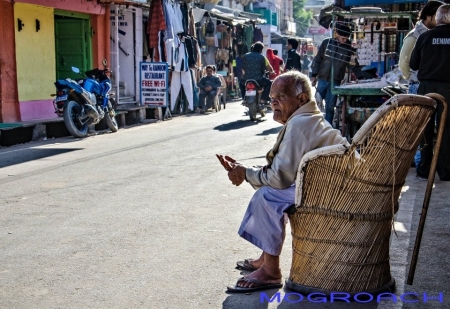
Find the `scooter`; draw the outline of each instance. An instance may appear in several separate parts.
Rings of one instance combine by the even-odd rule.
[[[257,82],[258,81],[250,79],[245,82],[245,98],[243,104],[245,106],[248,108],[248,112],[251,122],[256,120],[257,113],[260,113],[261,117],[265,117],[266,111],[266,104],[261,104],[261,97],[263,90]]]
[[[111,82],[106,73],[110,72],[106,67],[107,63],[105,58],[103,62],[105,69],[101,70],[97,68],[93,69],[82,74],[78,68],[72,66],[72,71],[83,76],[85,78],[74,80],[69,78],[58,80],[54,83],[57,89],[57,93],[51,96],[56,96],[54,103],[55,111],[58,116],[63,116],[66,127],[71,134],[76,137],[85,137],[88,133],[88,125],[97,124],[104,118],[109,129],[113,132],[118,132],[118,125],[115,116],[114,108],[115,104],[114,97],[110,92],[111,88]]]

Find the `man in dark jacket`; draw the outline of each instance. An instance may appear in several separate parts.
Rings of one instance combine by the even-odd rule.
[[[351,46],[349,39],[351,29],[343,23],[337,23],[335,29],[336,31],[335,38],[328,38],[323,41],[316,56],[313,61],[312,68],[312,76],[311,80],[313,85],[315,85],[317,80],[317,91],[326,102],[325,113],[325,118],[331,125],[334,117],[334,110],[337,99],[337,96],[331,93],[332,83],[336,86],[340,85],[345,75],[347,66],[349,67],[352,55],[355,54],[355,50]],[[333,76],[331,76],[332,72],[332,65],[333,67]]]
[[[437,93],[442,95],[448,103],[450,100],[450,63],[447,58],[450,53],[450,5],[446,4],[439,7],[436,13],[436,27],[421,34],[418,38],[411,56],[410,64],[411,70],[418,70],[417,77],[420,83],[418,90],[418,94]],[[424,132],[424,140],[421,144],[421,159],[417,171],[418,176],[424,178],[428,178],[433,154],[433,142],[435,122],[440,123],[443,110],[441,104],[438,104],[436,115],[431,118]],[[437,172],[441,181],[450,181],[450,113],[447,111],[447,118],[437,164]]]
[[[219,78],[213,74],[214,69],[212,65],[208,65],[206,68],[206,76],[202,77],[198,83],[198,87],[200,88],[199,101],[199,106],[203,114],[207,109],[207,108],[212,106],[219,87],[221,87],[221,82]],[[207,97],[207,103],[204,102]]]
[[[298,41],[295,39],[288,39],[287,44],[288,53],[285,67],[284,72],[291,70],[294,70],[301,71],[301,65],[302,67],[301,59],[300,55],[296,51],[298,47]]]

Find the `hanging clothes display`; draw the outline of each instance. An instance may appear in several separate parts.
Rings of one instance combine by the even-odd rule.
[[[149,21],[147,27],[147,33],[149,37],[148,43],[150,48],[158,48],[159,43],[158,42],[158,35],[159,31],[162,31],[166,29],[166,23],[164,17],[163,7],[162,0],[153,0],[150,8],[149,17]]]
[[[183,39],[185,39],[186,51],[187,49],[188,57],[188,64],[189,68],[192,68],[196,66],[197,60],[197,47],[198,43],[196,39],[192,37],[187,36]]]
[[[244,41],[246,46],[246,50],[242,50],[244,54],[250,51],[253,41],[253,26],[251,25],[246,25],[244,29]]]
[[[183,14],[181,10],[181,7],[179,2],[175,2],[173,6],[174,10],[173,20],[177,20],[179,28],[175,30],[174,28],[174,34],[185,33],[187,33],[187,28],[185,32],[185,28],[183,26]]]
[[[191,10],[189,10],[188,33],[191,37],[197,38],[196,30],[195,25],[195,21],[194,16],[192,8]]]
[[[188,51],[187,53],[185,42],[175,37],[175,41],[178,42],[173,54],[173,67],[171,83],[171,110],[173,111],[175,107],[176,101],[179,94],[182,86],[188,102],[189,108],[192,112],[194,110],[193,103],[193,90],[192,83],[191,72],[188,66]]]
[[[255,28],[253,32],[253,43],[260,41],[258,42],[263,42],[263,34],[261,29],[256,27]]]
[[[166,29],[164,33],[164,36],[165,40],[172,39],[174,38],[173,27],[173,23],[171,17],[171,12],[173,15],[173,11],[169,10],[167,0],[165,0],[164,3],[163,8],[165,21],[166,23]]]
[[[186,3],[182,3],[181,5],[180,3],[180,10],[182,14],[182,21],[183,29],[185,34],[188,34],[189,30],[188,10],[187,4]]]

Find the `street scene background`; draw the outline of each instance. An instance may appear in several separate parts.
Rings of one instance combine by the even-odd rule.
[[[128,127],[114,134],[95,135],[85,139],[69,137],[28,143],[0,149],[0,308],[279,308],[450,308],[448,300],[450,281],[449,277],[448,222],[450,209],[448,195],[450,183],[435,180],[414,286],[404,284],[424,196],[426,182],[415,177],[415,170],[411,169],[404,188],[395,224],[396,236],[392,235],[391,260],[392,273],[397,282],[396,296],[411,291],[419,295],[415,303],[384,301],[380,303],[312,303],[305,300],[300,303],[293,303],[282,299],[288,291],[264,291],[269,296],[281,292],[281,302],[260,302],[260,292],[245,294],[226,294],[226,285],[233,285],[244,273],[235,269],[236,261],[259,256],[260,251],[239,237],[237,231],[253,190],[247,183],[235,188],[229,181],[214,154],[229,155],[246,165],[264,165],[266,152],[273,146],[281,125],[273,121],[270,111],[264,121],[251,122],[239,102],[228,103],[226,110],[205,115],[193,114],[158,123]],[[289,224],[285,245],[281,257],[283,280],[288,278],[292,252]],[[423,301],[423,293],[437,297],[442,291],[444,303],[435,300]]]

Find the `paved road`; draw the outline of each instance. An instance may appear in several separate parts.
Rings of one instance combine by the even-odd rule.
[[[270,112],[266,121],[250,122],[244,114],[244,108],[236,102],[227,105],[227,110],[207,115],[190,115],[163,122],[124,129],[115,134],[104,134],[83,139],[65,138],[36,142],[0,149],[0,308],[228,308],[232,309],[273,308],[297,308],[301,306],[282,299],[286,291],[280,290],[280,302],[260,302],[260,293],[234,295],[225,293],[226,286],[234,283],[241,274],[234,269],[235,261],[257,256],[260,252],[238,237],[236,232],[253,189],[247,185],[236,188],[229,183],[214,154],[227,154],[247,164],[264,164],[264,153],[273,145],[280,125],[271,120]],[[448,293],[448,252],[449,184],[437,181],[430,212],[414,287],[405,286],[404,281],[408,260],[408,249],[414,241],[411,233],[418,219],[426,183],[415,178],[412,169],[406,184],[396,225],[398,236],[393,238],[391,264],[393,273],[398,283],[397,296],[406,291],[427,292],[432,295],[444,291],[444,302]],[[424,304],[421,298],[418,303],[409,304],[386,301],[380,304],[314,303],[302,301],[301,308],[450,308],[436,301]],[[288,278],[291,252],[289,235],[281,257],[283,277]]]

